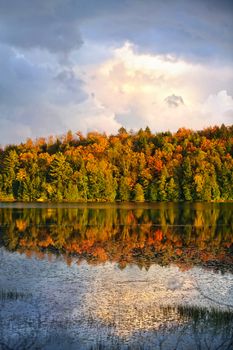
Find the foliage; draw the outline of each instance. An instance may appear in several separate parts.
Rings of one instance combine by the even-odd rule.
[[[182,128],[173,134],[169,132],[153,134],[148,127],[144,130],[140,129],[137,133],[129,132],[122,127],[117,134],[109,136],[95,132],[91,132],[84,136],[79,132],[73,134],[69,131],[65,136],[59,137],[40,138],[35,141],[29,140],[19,145],[10,145],[0,150],[0,200],[47,201],[112,201],[116,200],[127,201],[196,201],[233,200],[233,126],[212,127],[199,131],[194,131]]]

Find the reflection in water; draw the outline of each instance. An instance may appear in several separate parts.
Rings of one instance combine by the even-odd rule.
[[[175,262],[184,269],[197,264],[205,265],[213,268],[230,269],[233,263],[232,254],[233,235],[232,204],[198,204],[155,205],[151,208],[132,206],[120,208],[115,206],[98,207],[58,208],[0,208],[0,244],[13,251],[15,250],[25,252],[29,257],[34,250],[41,258],[45,250],[66,255],[68,264],[72,255],[76,255],[78,261],[85,260],[92,264],[101,263],[107,261],[117,262],[122,268],[131,262],[140,266],[148,267],[154,262],[165,265]]]
[[[201,204],[161,204],[137,206],[130,205],[126,206],[66,207],[13,208],[8,206],[0,209],[0,349],[158,349],[167,350],[178,349],[231,349],[233,345],[233,314],[232,235],[232,204]]]

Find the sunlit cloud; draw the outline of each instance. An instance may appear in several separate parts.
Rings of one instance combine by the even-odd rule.
[[[4,128],[0,128],[0,139],[2,144],[21,141],[28,137],[46,136],[50,134],[62,134],[68,129],[85,131],[93,129],[110,133],[116,131],[122,125],[130,130],[148,125],[155,131],[167,129],[174,130],[182,126],[191,127],[195,129],[213,124],[232,123],[233,70],[232,63],[233,51],[232,2],[224,0],[220,3],[214,0],[210,5],[207,0],[191,2],[183,1],[144,1],[136,0],[122,1],[104,0],[97,3],[80,0],[75,2],[71,1],[42,0],[38,3],[25,0],[12,2],[0,2],[0,62],[1,70],[0,93],[0,120],[2,125],[9,125],[6,133]],[[17,133],[13,132],[9,126],[13,124],[19,125]]]
[[[118,122],[130,128],[144,127],[148,125],[154,130],[161,130],[168,129],[175,130],[180,127],[185,126],[193,128],[201,128],[216,123],[230,123],[229,113],[232,109],[232,98],[227,91],[221,90],[223,79],[228,86],[233,82],[233,69],[229,67],[224,67],[214,64],[210,65],[197,63],[192,63],[165,56],[148,54],[141,54],[136,51],[133,45],[127,42],[123,47],[113,50],[113,57],[101,64],[93,67],[85,86],[89,94],[93,94],[102,106],[113,113]],[[201,84],[202,79],[206,84]]]

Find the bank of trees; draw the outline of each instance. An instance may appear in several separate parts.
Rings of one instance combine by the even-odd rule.
[[[168,132],[153,134],[148,127],[135,133],[127,131],[122,127],[116,135],[109,136],[95,132],[90,132],[85,136],[78,132],[74,134],[70,131],[62,137],[41,138],[34,141],[30,139],[19,145],[9,145],[0,150],[0,200],[16,200],[31,201],[35,200],[68,201],[112,201],[116,200],[125,201],[186,201],[199,200],[203,201],[218,200],[233,200],[233,126],[224,126],[220,127],[212,127],[199,131],[194,131],[182,128],[175,133]]]

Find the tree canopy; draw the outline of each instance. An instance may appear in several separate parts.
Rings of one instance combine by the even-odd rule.
[[[194,131],[183,128],[174,133],[166,132],[153,134],[149,128],[134,133],[121,128],[117,134],[108,136],[104,133],[90,132],[85,136],[80,132],[74,134],[69,130],[65,136],[57,137],[40,138],[34,141],[30,139],[19,145],[9,145],[0,150],[0,200],[47,201],[112,201],[116,200],[125,201],[190,201],[233,200],[233,126],[220,126],[210,127],[200,131]]]

